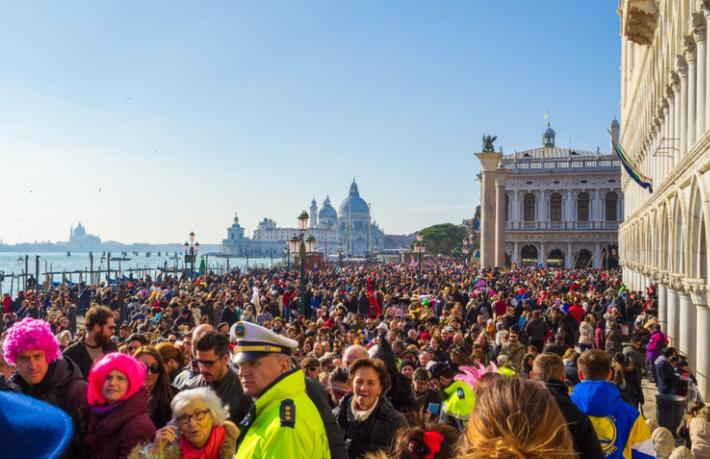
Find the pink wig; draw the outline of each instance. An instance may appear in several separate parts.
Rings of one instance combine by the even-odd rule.
[[[106,404],[107,402],[102,392],[105,380],[111,371],[116,370],[125,375],[128,381],[128,389],[120,400],[125,400],[133,396],[140,390],[144,383],[146,369],[144,364],[131,356],[122,353],[114,352],[105,355],[95,362],[89,372],[87,398],[89,404],[93,406]]]
[[[18,355],[27,350],[44,351],[47,363],[49,364],[57,360],[61,355],[59,344],[57,340],[53,334],[49,323],[45,321],[31,318],[28,317],[15,324],[8,330],[6,338],[3,343],[3,351],[5,360],[15,366]]]

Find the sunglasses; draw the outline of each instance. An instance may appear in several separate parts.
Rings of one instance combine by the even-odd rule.
[[[157,365],[145,365],[145,366],[147,370],[148,371],[153,374],[159,374],[160,372],[160,367]]]
[[[198,364],[202,365],[208,368],[210,368],[220,359],[215,359],[213,360],[197,360]]]

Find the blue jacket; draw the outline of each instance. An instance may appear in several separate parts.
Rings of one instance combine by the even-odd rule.
[[[655,452],[647,424],[637,409],[622,401],[620,391],[613,383],[606,381],[583,381],[574,387],[571,398],[580,410],[589,417],[600,441],[604,453],[607,458],[618,459],[651,459],[655,457]]]

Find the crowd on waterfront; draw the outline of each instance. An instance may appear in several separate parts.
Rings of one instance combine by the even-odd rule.
[[[320,457],[481,458],[710,457],[710,411],[692,390],[694,378],[682,356],[670,346],[656,317],[655,286],[641,292],[627,291],[618,271],[528,268],[482,272],[450,259],[428,261],[421,271],[411,264],[333,266],[307,273],[303,295],[298,272],[278,268],[214,275],[128,279],[109,285],[62,285],[46,291],[27,291],[2,298],[0,384],[5,393],[21,393],[59,408],[71,418],[72,433],[57,437],[64,447],[64,457],[125,458]],[[670,429],[647,422],[640,410],[644,402],[643,377],[655,382],[661,394],[695,398],[681,424]],[[42,449],[40,441],[27,446]]]

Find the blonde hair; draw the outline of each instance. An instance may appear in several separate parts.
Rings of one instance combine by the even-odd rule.
[[[463,459],[493,458],[502,459],[571,459],[575,457],[572,441],[563,416],[554,399],[541,383],[517,378],[496,378],[490,382],[489,389],[481,393],[470,419],[466,433],[466,452]]]

